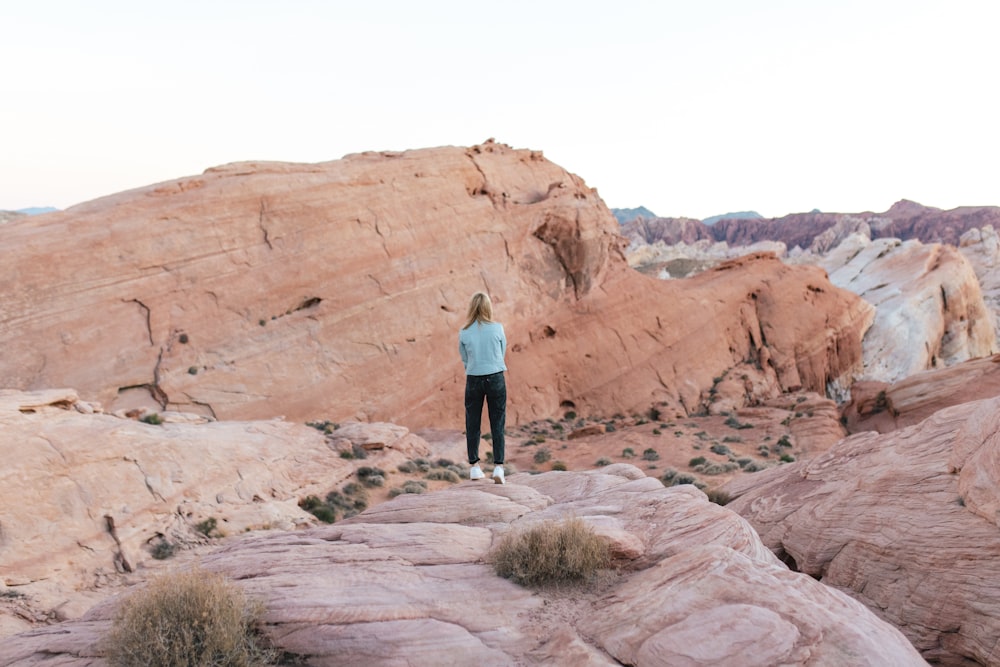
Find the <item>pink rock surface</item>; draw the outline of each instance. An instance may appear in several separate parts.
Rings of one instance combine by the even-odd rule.
[[[1000,665],[1000,543],[1000,399],[993,398],[942,409],[921,423],[881,435],[871,432],[852,435],[816,458],[730,481],[725,488],[736,498],[728,506],[748,519],[761,535],[763,542],[797,569],[850,594],[903,631],[930,662],[947,665]]]
[[[298,500],[312,493],[321,496],[352,476],[358,463],[341,458],[332,438],[326,438],[315,429],[281,421],[148,424],[101,413],[84,413],[73,390],[22,392],[0,390],[0,583],[12,596],[0,596],[0,636],[28,627],[28,623],[77,616],[118,582],[122,573],[157,566],[151,551],[163,539],[184,548],[209,542],[196,528],[201,521],[215,520],[218,532],[230,535],[261,529],[290,529],[319,523],[313,516],[298,507]],[[389,466],[429,453],[427,443],[399,426],[384,424],[355,424],[335,433],[360,443],[379,438],[387,447],[364,463]]]
[[[202,567],[224,573],[266,603],[263,631],[280,649],[305,656],[309,665],[583,665],[926,665],[900,633],[842,593],[782,566],[739,515],[711,503],[693,486],[665,488],[632,466],[621,464],[590,473],[552,472],[535,476],[513,475],[505,486],[471,482],[430,494],[397,498],[339,525],[240,539],[202,558]],[[642,555],[622,563],[624,569],[586,588],[528,590],[496,576],[488,562],[491,547],[503,533],[544,520],[576,516],[606,534],[624,536]],[[0,663],[29,666],[45,664],[102,665],[97,644],[119,600],[112,599],[93,608],[84,619],[9,637],[0,647]]]
[[[664,284],[628,269],[616,221],[592,188],[536,151],[518,150],[491,141],[478,146],[359,154],[320,164],[240,163],[209,169],[205,173],[110,196],[60,212],[7,222],[0,243],[6,278],[0,285],[0,377],[6,386],[21,389],[69,387],[112,410],[140,405],[240,419],[391,421],[409,427],[461,427],[464,374],[454,342],[472,291],[489,289],[509,339],[510,424],[550,416],[567,403],[586,413],[642,412],[661,400],[694,411],[715,377],[736,365],[770,359],[770,394],[795,385],[822,392],[830,379],[849,376],[860,360],[860,340],[872,316],[864,302],[833,287],[818,270],[784,267],[772,256],[760,255],[724,265],[692,282]]]

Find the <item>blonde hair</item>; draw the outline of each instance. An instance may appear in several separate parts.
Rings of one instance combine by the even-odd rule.
[[[469,306],[466,323],[462,329],[468,329],[474,322],[487,323],[493,322],[493,315],[492,304],[489,296],[483,292],[477,292],[472,297]]]

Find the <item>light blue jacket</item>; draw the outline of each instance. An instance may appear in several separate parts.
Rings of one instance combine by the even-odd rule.
[[[503,326],[498,322],[486,323],[475,322],[469,327],[459,331],[459,350],[467,375],[479,376],[491,374],[507,370],[504,360],[507,344]]]

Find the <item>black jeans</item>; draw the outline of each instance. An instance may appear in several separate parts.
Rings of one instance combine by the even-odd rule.
[[[506,402],[507,394],[504,373],[499,372],[485,376],[467,376],[465,395],[465,416],[468,458],[470,465],[479,461],[479,448],[481,433],[482,411],[484,397],[488,408],[493,449],[493,463],[499,465],[504,463],[505,447],[504,434],[506,414]]]

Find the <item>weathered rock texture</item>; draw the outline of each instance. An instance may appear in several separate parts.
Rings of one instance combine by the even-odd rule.
[[[979,281],[984,300],[993,315],[995,329],[1000,332],[1000,271],[997,270],[1000,265],[1000,238],[993,226],[988,226],[970,229],[961,236],[959,250],[972,266]]]
[[[968,361],[947,368],[935,369],[917,373],[892,384],[881,382],[859,382],[852,386],[850,402],[842,409],[848,431],[855,432],[874,430],[883,433],[918,423],[944,408],[1000,395],[1000,354]]]
[[[929,661],[945,665],[1000,665],[1000,525],[1000,400],[996,398],[945,408],[920,424],[882,435],[871,432],[850,436],[817,458],[733,480],[726,488],[737,498],[727,506],[751,521],[766,545],[797,570],[812,575],[828,585],[845,590],[905,633]]]
[[[368,463],[389,466],[428,452],[427,443],[398,426],[383,424],[345,425],[328,438],[314,428],[279,421],[148,424],[93,411],[93,405],[80,402],[73,391],[24,392],[0,391],[0,580],[14,595],[0,598],[0,603],[18,599],[29,604],[0,615],[0,636],[25,625],[15,618],[31,621],[75,616],[101,592],[93,587],[121,572],[135,571],[153,560],[152,551],[163,541],[176,545],[206,543],[196,525],[210,519],[217,523],[217,532],[231,535],[254,529],[287,528],[318,523],[296,503],[310,493],[321,497],[353,474],[357,464],[341,458],[342,440],[348,448],[378,441],[383,447]]]
[[[894,382],[920,371],[993,354],[998,350],[993,316],[985,304],[975,271],[962,254],[952,246],[891,239],[872,240],[854,233],[827,255],[815,259],[827,271],[834,284],[857,294],[876,307],[876,317],[864,340],[864,379]]]
[[[414,428],[459,426],[464,377],[455,341],[472,291],[488,289],[507,331],[511,423],[553,415],[563,403],[594,414],[642,410],[661,400],[692,408],[716,376],[735,365],[768,357],[780,384],[824,390],[826,382],[851,376],[860,363],[860,338],[871,317],[865,303],[832,287],[819,271],[783,268],[776,259],[760,256],[728,265],[696,283],[665,285],[628,269],[617,223],[596,192],[537,152],[490,142],[469,148],[441,148],[395,153],[365,153],[322,164],[241,163],[210,169],[202,175],[140,188],[55,213],[9,222],[0,241],[5,279],[0,284],[0,375],[5,386],[27,390],[68,386],[113,410],[140,402],[227,419],[263,418],[388,420]]]
[[[471,482],[432,494],[400,497],[335,526],[236,541],[203,559],[203,567],[227,574],[265,602],[264,632],[282,650],[305,657],[309,665],[614,665],[761,666],[784,665],[926,665],[903,635],[846,595],[784,567],[763,545],[747,523],[731,511],[711,504],[692,485],[667,489],[632,466],[621,464],[593,473],[550,473],[512,478],[506,486]],[[531,591],[497,577],[488,563],[491,547],[504,532],[570,516],[581,518],[609,541],[624,571],[589,591]],[[96,607],[82,620],[11,637],[0,648],[0,662],[23,665],[59,664],[102,665],[97,645],[117,603],[113,600]]]

